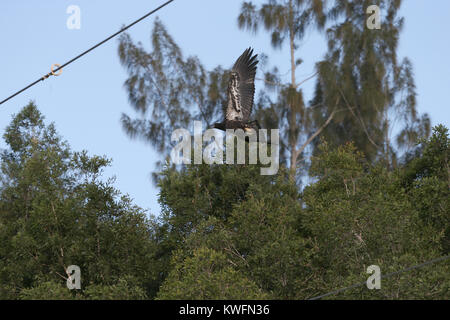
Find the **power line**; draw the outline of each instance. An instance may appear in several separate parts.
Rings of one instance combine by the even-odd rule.
[[[98,43],[89,49],[85,51],[69,61],[60,66],[56,65],[53,66],[58,66],[54,71],[52,67],[51,72],[45,75],[39,79],[35,81],[19,91],[18,91],[4,100],[0,102],[0,106],[1,105],[16,96],[30,88],[40,82],[43,81],[52,75],[57,75],[56,72],[57,72],[80,58],[110,40],[128,29],[161,9],[176,0],[169,0],[157,8],[153,10],[137,20],[110,36],[104,40]]]
[[[390,273],[385,275],[381,274],[380,278],[386,278],[402,273],[416,269],[435,263],[446,260],[450,258],[450,255],[438,258],[423,263],[418,265],[407,268],[406,269]],[[336,294],[342,292],[346,290],[351,289],[362,286],[366,284],[366,281],[360,283],[354,284],[348,287],[342,288],[328,293],[315,297],[308,299],[311,300],[318,300],[328,296]]]

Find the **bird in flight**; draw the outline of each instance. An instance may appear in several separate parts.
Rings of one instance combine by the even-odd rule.
[[[213,127],[217,129],[225,131],[227,129],[242,129],[248,132],[252,129],[256,130],[261,129],[257,121],[248,121],[252,111],[255,91],[255,78],[258,61],[257,58],[257,54],[253,55],[253,48],[248,48],[236,61],[232,69],[228,85],[227,100],[224,110],[224,121],[219,123],[215,123]]]

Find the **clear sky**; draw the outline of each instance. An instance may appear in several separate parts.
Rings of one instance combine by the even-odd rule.
[[[133,198],[136,204],[148,209],[154,214],[158,214],[160,210],[157,200],[158,191],[152,184],[150,174],[159,155],[153,150],[151,145],[129,139],[122,130],[119,120],[122,112],[133,115],[123,84],[128,76],[119,62],[117,53],[118,39],[114,39],[66,68],[61,76],[48,79],[0,106],[0,132],[3,133],[12,116],[30,101],[34,100],[48,122],[55,122],[58,131],[70,144],[73,150],[88,150],[90,154],[105,155],[113,159],[112,167],[106,171],[106,176],[117,176],[116,187]],[[0,0],[0,101],[48,72],[52,63],[62,64],[129,23],[162,4],[164,0],[135,0],[119,1],[97,0]],[[271,62],[279,66],[283,74],[288,71],[288,50],[271,50],[268,36],[263,32],[254,35],[238,30],[236,20],[242,0],[176,0],[157,14],[186,55],[197,55],[207,68],[213,68],[219,64],[229,68],[246,47],[253,46],[257,52],[268,53]],[[416,77],[419,112],[429,112],[433,125],[442,123],[450,128],[450,105],[447,98],[450,88],[450,43],[448,35],[450,31],[450,0],[404,0],[401,13],[405,18],[405,28],[401,36],[399,57],[408,56],[413,63]],[[305,78],[313,73],[315,64],[324,54],[325,42],[323,37],[313,34],[308,36],[302,44],[299,53],[304,62],[298,73],[299,78]],[[150,32],[155,16],[151,16],[128,31],[135,41],[141,41],[148,49]],[[69,16],[66,11],[70,5],[78,5],[81,10],[81,30],[69,30],[65,24]],[[306,99],[310,99],[314,80],[304,85]],[[0,149],[6,145],[1,140]]]

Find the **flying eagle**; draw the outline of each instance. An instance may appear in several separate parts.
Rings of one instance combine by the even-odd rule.
[[[258,61],[257,58],[257,54],[253,55],[253,48],[248,48],[236,61],[232,69],[228,85],[227,100],[224,110],[224,114],[225,118],[223,122],[219,123],[215,123],[213,127],[224,131],[227,129],[242,129],[246,131],[261,129],[257,121],[249,121],[249,118],[252,111],[255,89],[254,83]]]

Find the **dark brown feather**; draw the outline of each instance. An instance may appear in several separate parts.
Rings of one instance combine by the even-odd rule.
[[[240,121],[246,122],[248,121],[253,108],[255,89],[255,79],[258,61],[257,58],[258,55],[253,55],[253,49],[249,48],[237,59],[231,71],[238,73],[239,77],[239,87],[240,103],[242,110],[242,120]],[[227,107],[230,107],[231,103],[227,103]]]

